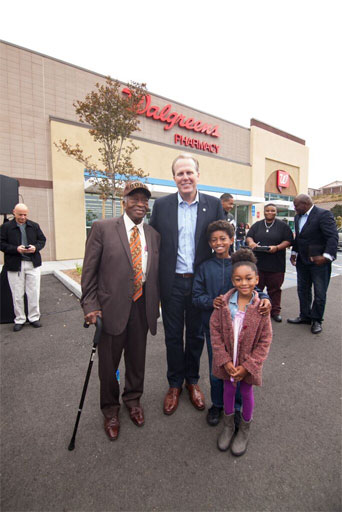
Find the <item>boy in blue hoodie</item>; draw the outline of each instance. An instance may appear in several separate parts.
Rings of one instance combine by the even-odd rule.
[[[193,297],[193,304],[198,308],[202,310],[202,317],[203,329],[205,334],[208,353],[210,382],[212,406],[208,411],[207,418],[208,425],[215,426],[219,423],[223,408],[223,381],[219,379],[212,374],[212,350],[210,336],[209,322],[213,309],[219,309],[222,305],[222,296],[234,286],[231,281],[232,265],[229,250],[234,241],[234,227],[227,221],[220,220],[210,223],[207,230],[208,243],[214,252],[212,257],[201,264],[197,270],[194,278],[192,295]],[[267,294],[257,289],[261,301],[259,311],[263,314],[270,314],[271,308],[271,303]],[[237,391],[235,407],[238,412],[236,422],[238,425],[240,414],[241,400],[240,393]]]

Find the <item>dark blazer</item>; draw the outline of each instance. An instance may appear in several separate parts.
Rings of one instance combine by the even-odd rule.
[[[20,253],[17,252],[17,247],[22,244],[21,239],[21,232],[15,219],[12,220],[1,225],[0,232],[0,250],[4,252],[4,265],[7,270],[12,271],[20,271],[22,258]],[[38,224],[30,220],[26,220],[26,232],[28,244],[36,247],[36,251],[34,253],[25,255],[31,259],[34,267],[39,267],[42,262],[40,252],[45,246],[46,239]]]
[[[300,259],[304,264],[313,264],[309,258],[310,256],[321,255],[327,253],[336,258],[338,239],[337,227],[333,216],[330,211],[314,206],[301,232],[299,234],[299,215],[295,215],[295,226],[296,236],[293,245],[293,250],[297,252]]]
[[[93,311],[102,310],[104,331],[112,336],[122,334],[127,324],[132,304],[134,275],[131,254],[123,217],[121,217],[102,220],[94,222],[87,240],[81,281],[82,291],[81,304],[85,315]],[[146,313],[148,326],[152,334],[156,334],[157,319],[159,315],[159,300],[158,267],[160,235],[148,225],[144,223],[144,229],[148,254],[148,258],[144,291],[146,303]]]
[[[161,234],[160,257],[160,262],[159,266],[161,297],[165,301],[171,294],[176,269],[178,245],[178,193],[174,193],[156,200],[154,204],[150,224]],[[195,270],[201,263],[212,255],[212,251],[208,244],[206,233],[209,223],[218,220],[222,220],[225,218],[223,208],[220,200],[216,198],[205,194],[199,193],[199,199],[195,237],[195,260],[194,264]]]

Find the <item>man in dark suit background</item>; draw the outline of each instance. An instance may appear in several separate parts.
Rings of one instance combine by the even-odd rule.
[[[338,238],[337,227],[333,216],[330,211],[316,207],[308,195],[300,194],[294,200],[294,206],[297,214],[295,218],[295,226],[296,236],[291,257],[291,263],[297,267],[297,289],[300,305],[300,315],[293,319],[288,319],[288,323],[301,324],[311,324],[311,333],[316,334],[322,331],[322,323],[326,300],[326,295],[330,279],[332,261],[336,258]],[[314,288],[314,299],[312,302],[312,284]]]
[[[231,212],[234,207],[234,200],[233,196],[229,193],[225,193],[220,196],[220,198],[222,205],[224,211],[225,219],[226,220],[230,223],[236,228],[234,215]]]
[[[123,350],[125,361],[125,386],[122,398],[129,411],[131,420],[138,426],[144,425],[144,413],[140,403],[144,382],[146,343],[148,329],[155,335],[159,308],[158,264],[160,236],[153,228],[142,222],[148,209],[148,200],[151,195],[147,185],[137,181],[127,183],[124,190],[124,216],[97,221],[93,225],[87,241],[82,274],[82,292],[81,303],[87,324],[96,323],[96,316],[103,318],[103,332],[98,346],[100,389],[100,405],[104,418],[104,429],[110,440],[116,440],[119,433],[120,388],[116,378],[116,374]]]
[[[160,282],[163,320],[167,353],[167,374],[169,389],[164,401],[164,413],[170,415],[176,410],[184,379],[194,407],[202,411],[205,406],[203,394],[198,386],[200,359],[202,353],[204,341],[201,322],[201,312],[192,305],[192,286],[195,267],[210,257],[212,252],[208,244],[206,233],[209,223],[225,218],[220,199],[198,192],[197,185],[199,178],[199,163],[191,154],[183,153],[176,158],[172,165],[173,177],[179,192],[157,199],[155,202],[150,223],[161,235],[160,258]],[[183,339],[184,323],[185,325],[185,345]]]

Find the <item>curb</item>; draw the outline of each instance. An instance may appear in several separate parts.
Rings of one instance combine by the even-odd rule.
[[[82,294],[81,290],[81,286],[63,272],[58,270],[54,270],[52,273],[62,284],[78,298],[80,299]]]

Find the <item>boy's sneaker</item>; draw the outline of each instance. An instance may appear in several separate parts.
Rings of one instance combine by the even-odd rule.
[[[212,406],[208,411],[207,416],[207,423],[211,426],[217,426],[220,420],[220,418],[222,414],[223,408],[221,407],[217,407],[213,405]]]

